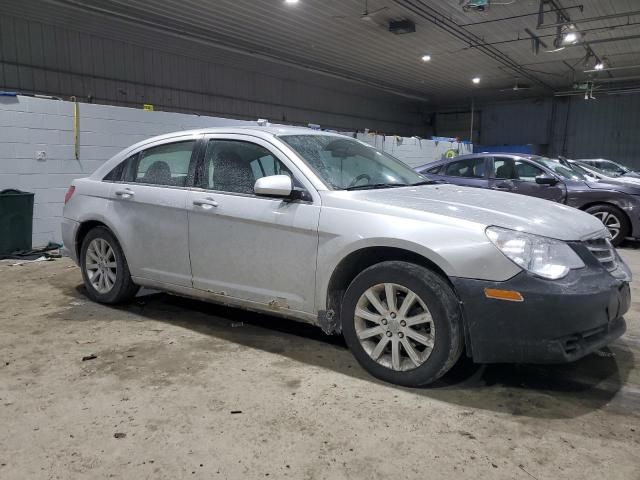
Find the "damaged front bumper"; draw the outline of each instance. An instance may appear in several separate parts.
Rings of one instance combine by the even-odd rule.
[[[495,282],[458,278],[451,279],[461,301],[465,323],[465,333],[468,352],[476,363],[562,363],[576,360],[605,346],[625,333],[626,325],[623,316],[630,308],[630,291],[628,282],[615,278],[599,265],[590,262],[585,268],[573,270],[562,280],[550,281],[522,272],[506,282]],[[509,301],[487,297],[484,289],[495,289],[520,293],[522,299],[518,301]]]

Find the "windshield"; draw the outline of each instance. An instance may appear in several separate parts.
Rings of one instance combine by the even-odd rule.
[[[596,164],[597,167],[611,174],[616,174],[614,175],[619,176],[629,172],[629,170],[625,167],[612,161],[603,161]]]
[[[588,180],[582,172],[568,164],[562,162],[558,159],[552,159],[545,157],[534,157],[533,159],[544,166],[552,170],[553,172],[566,179],[573,180]]]
[[[612,172],[608,172],[596,167],[589,165],[583,165],[580,163],[576,163],[571,165],[575,168],[579,168],[583,172],[588,175],[599,175],[607,177],[616,176],[620,175],[612,175]]]
[[[389,155],[354,139],[323,135],[283,135],[278,137],[286,143],[301,156],[323,181],[335,189],[360,189],[393,187],[431,183],[427,178],[417,173],[403,163]]]

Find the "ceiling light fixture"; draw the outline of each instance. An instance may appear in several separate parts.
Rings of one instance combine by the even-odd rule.
[[[578,41],[579,37],[579,33],[574,25],[568,25],[564,30],[562,38],[562,43],[566,45],[569,44],[574,44]]]
[[[604,62],[600,61],[599,61],[595,64],[594,69],[597,70],[603,70],[605,67]]]
[[[482,79],[478,76],[472,78],[472,83],[478,85],[476,84],[480,84],[481,80]]]
[[[289,5],[293,5],[298,3],[300,1],[298,0],[285,0],[285,4]]]
[[[427,62],[431,61],[431,55],[426,54],[422,56],[421,59],[423,62]]]

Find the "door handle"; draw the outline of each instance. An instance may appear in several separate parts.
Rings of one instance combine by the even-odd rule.
[[[130,198],[134,196],[134,192],[132,190],[128,189],[123,189],[125,190],[119,190],[115,191],[115,195],[124,198]]]
[[[210,197],[206,197],[208,198],[193,200],[193,205],[196,206],[202,207],[204,209],[209,209],[213,208],[218,207],[218,203],[212,198]]]

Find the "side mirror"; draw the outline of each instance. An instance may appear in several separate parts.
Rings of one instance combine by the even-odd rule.
[[[280,198],[290,198],[293,191],[293,187],[292,178],[287,175],[272,175],[260,178],[255,182],[254,191],[256,195],[261,196]]]
[[[556,178],[546,174],[541,174],[543,175],[540,175],[535,178],[535,182],[540,185],[544,185],[551,186],[555,185],[559,182]]]

